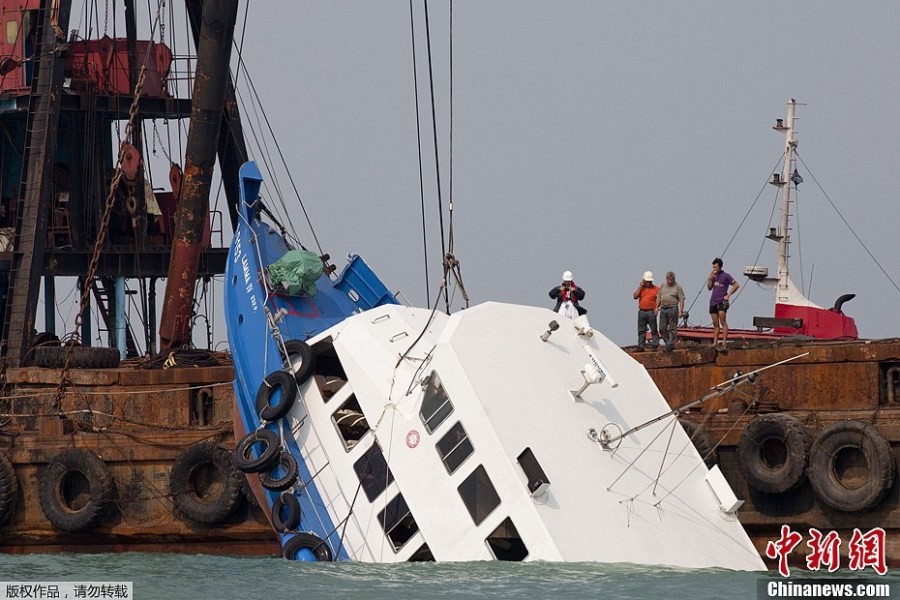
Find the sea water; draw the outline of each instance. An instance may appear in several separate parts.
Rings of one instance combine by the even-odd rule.
[[[28,581],[133,582],[134,600],[241,599],[305,600],[315,598],[340,599],[474,599],[496,598],[513,599],[650,599],[654,600],[701,599],[755,599],[759,580],[782,580],[776,572],[737,572],[715,569],[695,570],[662,568],[627,564],[474,562],[470,563],[404,563],[393,565],[378,565],[355,563],[293,563],[277,557],[227,557],[196,555],[123,553],[111,554],[0,555],[0,581]],[[838,578],[891,583],[892,597],[900,598],[900,576],[890,572],[883,578],[871,572],[842,571],[836,574],[794,571],[788,581],[799,582],[811,578]]]

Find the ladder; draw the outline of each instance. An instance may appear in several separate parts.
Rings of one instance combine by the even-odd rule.
[[[57,31],[64,31],[68,28],[69,2],[60,3],[57,28],[49,22],[53,0],[43,0],[36,35],[37,43],[28,112],[22,176],[16,213],[16,237],[10,273],[10,286],[4,322],[8,363],[12,366],[23,364],[31,345],[40,285],[40,278],[43,273],[49,210],[52,202],[54,170],[65,58],[64,53],[65,43],[57,39]]]

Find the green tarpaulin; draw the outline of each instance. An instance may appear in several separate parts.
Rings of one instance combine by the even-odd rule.
[[[288,295],[297,295],[302,291],[313,297],[316,295],[316,282],[323,272],[323,264],[321,258],[313,252],[298,250],[290,250],[277,261],[268,267],[268,273],[273,283],[280,286]]]

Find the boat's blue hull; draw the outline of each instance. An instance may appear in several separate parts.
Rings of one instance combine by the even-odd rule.
[[[280,234],[259,219],[258,197],[262,179],[256,166],[253,162],[244,164],[240,172],[241,196],[241,220],[230,247],[225,280],[225,310],[229,341],[234,363],[234,390],[240,422],[234,424],[244,430],[239,435],[257,431],[262,425],[256,400],[263,379],[272,373],[286,370],[282,344],[290,340],[304,341],[338,323],[353,314],[381,304],[396,303],[394,297],[360,257],[354,255],[339,277],[333,280],[325,273],[316,281],[317,293],[314,298],[307,295],[292,296],[276,294],[267,289],[262,270],[282,257],[291,248]],[[333,521],[317,489],[314,473],[310,472],[301,450],[283,419],[263,425],[276,433],[298,464],[299,480],[290,490],[299,500],[301,520],[295,531],[313,533],[327,543],[335,560],[347,559],[340,542],[340,524]],[[270,509],[282,492],[263,490],[257,499]],[[282,547],[297,533],[279,533]],[[293,557],[311,560],[313,552],[299,552]]]

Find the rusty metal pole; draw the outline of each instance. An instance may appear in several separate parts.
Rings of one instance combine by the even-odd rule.
[[[160,325],[160,351],[188,344],[191,338],[191,322],[195,287],[199,265],[202,235],[209,207],[209,197],[227,85],[229,78],[229,65],[237,8],[237,0],[223,0],[214,2],[204,2],[198,50],[190,127],[186,150],[184,176],[181,196],[175,218],[175,231]]]
[[[225,114],[220,126],[218,155],[223,175],[223,187],[227,202],[232,230],[236,230],[238,223],[239,189],[238,176],[240,166],[248,160],[248,154],[243,133],[234,84],[229,80],[227,85],[225,105]],[[194,38],[195,45],[199,45],[199,31],[201,24],[202,0],[185,0],[192,34]]]

